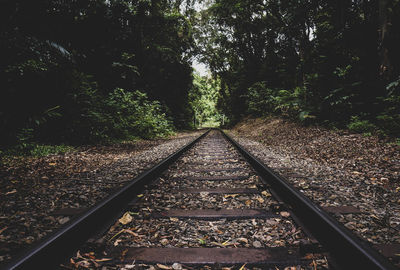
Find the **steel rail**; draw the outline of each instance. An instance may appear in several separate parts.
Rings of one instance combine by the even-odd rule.
[[[63,227],[50,235],[31,248],[23,252],[2,269],[52,269],[67,258],[68,255],[72,255],[76,248],[82,244],[90,238],[97,229],[107,225],[111,219],[115,220],[129,203],[139,194],[143,191],[145,185],[151,183],[155,179],[183,154],[210,131],[210,129],[197,138],[181,148],[176,152],[172,154],[150,169],[142,173],[122,188],[94,206],[84,213],[69,222]]]
[[[231,137],[221,130],[222,133],[248,161],[258,173],[264,183],[269,185],[282,200],[291,207],[292,210],[305,226],[313,235],[328,251],[340,269],[368,269],[393,270],[397,268],[387,259],[375,250],[366,242],[362,240],[315,204],[291,185],[283,178],[274,172],[260,161],[260,160],[251,154]]]

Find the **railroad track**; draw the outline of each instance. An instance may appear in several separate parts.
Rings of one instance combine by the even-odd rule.
[[[243,149],[229,137],[216,130],[212,130],[181,149],[150,170],[142,174],[118,192],[91,209],[62,209],[53,215],[75,215],[76,217],[63,228],[17,258],[5,269],[74,269],[78,268],[111,269],[218,269],[225,267],[260,269],[397,269],[391,262],[335,221],[327,212],[350,212],[355,210],[350,207],[321,209]]]

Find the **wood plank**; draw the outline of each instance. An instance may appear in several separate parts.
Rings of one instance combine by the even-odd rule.
[[[188,188],[187,189],[183,189],[177,190],[178,192],[185,193],[201,193],[206,192],[210,194],[258,194],[259,190],[255,188],[222,188],[208,189]]]
[[[207,220],[224,219],[234,220],[239,219],[261,219],[281,217],[279,215],[273,212],[269,212],[264,210],[252,209],[221,209],[217,210],[211,209],[198,209],[194,210],[176,209],[171,209],[171,210],[153,213],[153,218],[168,218],[172,217],[179,218],[186,218]]]
[[[81,214],[84,212],[88,210],[88,208],[64,208],[56,210],[49,214],[49,215],[54,216],[73,216]]]
[[[329,213],[340,214],[348,214],[361,213],[363,212],[359,209],[353,206],[331,206],[327,207],[322,207],[322,209]]]
[[[242,168],[239,167],[235,168],[195,168],[190,170],[190,171],[195,172],[203,172],[207,173],[214,172],[228,172],[245,171],[249,171],[249,169],[247,168]]]
[[[223,161],[205,160],[203,161],[195,161],[184,163],[187,165],[201,165],[208,166],[230,164],[247,164],[242,160],[231,160]]]
[[[284,265],[295,265],[304,263],[307,260],[302,260],[297,250],[293,250],[277,247],[279,248],[266,248],[262,249],[246,248],[129,248],[123,260],[125,262],[157,263],[168,264],[177,263],[193,265],[200,264],[241,264],[260,264],[273,266]]]
[[[245,180],[249,178],[249,175],[243,175],[239,176],[209,176],[191,177],[184,178],[191,181],[230,181],[241,180]]]
[[[378,250],[386,257],[390,257],[395,258],[400,261],[400,244],[377,244],[373,246]]]

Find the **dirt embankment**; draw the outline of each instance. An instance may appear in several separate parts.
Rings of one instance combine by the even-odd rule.
[[[306,196],[322,206],[353,206],[361,210],[360,214],[338,215],[337,219],[360,236],[370,242],[376,244],[400,244],[400,146],[373,136],[366,137],[361,134],[353,134],[347,131],[339,130],[330,130],[320,127],[305,127],[281,118],[245,119],[234,127],[230,132],[235,139],[268,166],[283,176]]]
[[[275,148],[289,151],[302,158],[310,159],[319,163],[329,165],[334,164],[363,173],[368,173],[372,165],[375,169],[374,173],[381,177],[387,177],[386,184],[395,184],[399,185],[398,175],[400,171],[400,146],[385,140],[380,139],[375,136],[365,136],[361,134],[354,134],[345,130],[331,130],[324,128],[315,126],[307,127],[301,125],[284,119],[275,118],[259,118],[253,119],[249,118],[245,119],[233,127],[232,131],[241,136],[260,142],[264,145]]]

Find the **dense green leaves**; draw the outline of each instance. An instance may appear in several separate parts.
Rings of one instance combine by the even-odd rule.
[[[189,94],[190,105],[194,113],[194,119],[193,124],[197,126],[208,125],[218,125],[221,117],[219,113],[216,108],[218,99],[219,92],[220,88],[219,81],[208,77],[202,77],[195,73],[193,87]]]
[[[0,4],[0,100],[0,146],[5,147],[30,141],[41,143],[83,143],[134,137],[148,138],[169,134],[174,127],[188,127],[192,118],[188,95],[192,85],[192,71],[190,59],[193,52],[190,18],[183,15],[192,12],[190,0],[184,8],[181,1],[160,0],[156,1],[103,0],[65,1],[48,0],[35,3],[28,1],[5,1]]]
[[[400,134],[396,130],[400,123],[398,118],[399,108],[398,98],[399,92],[393,91],[398,85],[398,77],[400,73],[400,56],[398,48],[400,44],[400,1],[322,1],[308,0],[304,1],[244,0],[213,0],[199,17],[199,27],[195,35],[202,55],[201,60],[209,65],[214,76],[220,78],[221,82],[220,108],[235,121],[246,114],[261,115],[276,113],[309,122],[310,120],[338,125],[344,127],[350,123],[355,128],[360,122],[362,127],[367,123],[383,129],[385,133]]]

